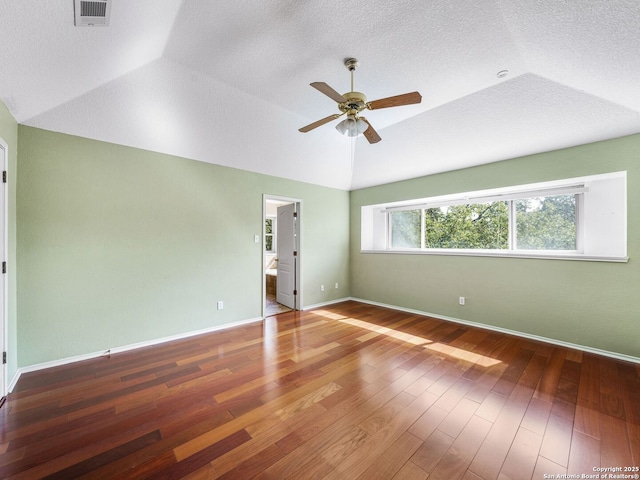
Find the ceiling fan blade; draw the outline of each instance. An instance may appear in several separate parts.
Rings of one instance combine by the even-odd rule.
[[[419,92],[413,92],[404,94],[385,98],[372,101],[368,103],[368,108],[372,110],[393,107],[420,103],[422,98]]]
[[[343,103],[347,101],[344,97],[327,84],[323,82],[314,82],[309,85],[315,88],[322,93],[326,95],[338,103]]]
[[[373,144],[378,142],[381,141],[381,138],[370,123],[369,123],[365,117],[360,117],[364,122],[368,124],[368,128],[363,132],[363,134],[370,144]]]
[[[305,133],[310,131],[335,119],[339,118],[342,114],[334,114],[319,120],[299,129],[299,131]]]

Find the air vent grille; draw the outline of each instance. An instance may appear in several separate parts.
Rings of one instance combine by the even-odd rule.
[[[81,1],[81,16],[84,17],[88,16],[99,17],[106,17],[106,2],[94,1]]]
[[[75,20],[75,26],[106,26],[109,24],[111,0],[74,0]]]

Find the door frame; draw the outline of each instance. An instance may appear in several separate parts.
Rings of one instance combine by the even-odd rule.
[[[2,309],[0,309],[0,327],[2,330],[2,338],[0,342],[0,356],[2,356],[2,352],[7,352],[8,338],[8,273],[4,274],[0,273],[2,276],[1,281]],[[0,227],[3,240],[3,248],[0,253],[1,257],[0,262],[6,262],[8,258],[8,179],[6,183],[0,180],[2,191],[2,222],[0,222]],[[4,399],[8,393],[7,390],[8,381],[7,376],[7,363],[3,363],[0,357],[1,378],[0,383],[0,399]],[[0,137],[0,171],[8,172],[8,144]]]
[[[302,310],[303,303],[302,272],[303,241],[302,228],[303,217],[302,208],[302,199],[276,195],[267,194],[263,194],[262,204],[261,241],[261,298],[262,302],[261,315],[265,319],[266,309],[266,279],[265,224],[267,209],[267,202],[271,200],[281,202],[292,203],[296,204],[297,220],[296,226],[297,245],[298,251],[295,270],[295,284],[294,288],[297,290],[297,294],[295,304],[295,310]]]

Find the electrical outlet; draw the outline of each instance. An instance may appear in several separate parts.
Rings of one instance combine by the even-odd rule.
[[[222,310],[224,308],[224,304],[223,301],[218,301],[217,304],[217,308],[218,310]]]
[[[459,305],[464,306],[465,304],[465,297],[459,297]]]
[[[322,285],[320,287],[321,292],[324,292],[325,291],[325,287],[326,286]]]
[[[255,244],[259,243],[260,239],[259,235],[255,235],[254,238],[254,243],[257,243]]]
[[[335,284],[335,289],[338,289],[339,288],[339,284],[337,281]]]

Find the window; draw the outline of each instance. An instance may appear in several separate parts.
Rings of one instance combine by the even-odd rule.
[[[275,229],[276,217],[267,217],[265,220],[265,251],[270,253],[274,253],[276,244],[275,243]]]
[[[610,174],[499,189],[480,191],[415,200],[362,207],[362,251],[393,252],[517,256],[526,256],[626,260],[626,171]]]
[[[393,212],[390,216],[391,246],[394,248],[421,248],[421,241],[422,233],[421,210],[407,210],[405,211]]]
[[[444,206],[403,211],[390,211],[391,248],[454,249],[493,249],[508,248],[509,234],[509,208],[507,202],[496,202]]]
[[[577,208],[580,193],[565,195],[539,196],[507,201],[497,201],[482,203],[472,203],[390,212],[390,248],[448,249],[529,250],[559,250],[574,251],[578,249]]]
[[[557,195],[541,197],[532,197],[515,201],[515,212],[516,232],[513,249],[536,250],[578,250],[577,207],[581,197],[577,195]]]
[[[509,230],[509,214],[506,202],[495,201],[497,202],[478,203],[430,208],[424,209],[424,248],[489,249],[508,248]]]

